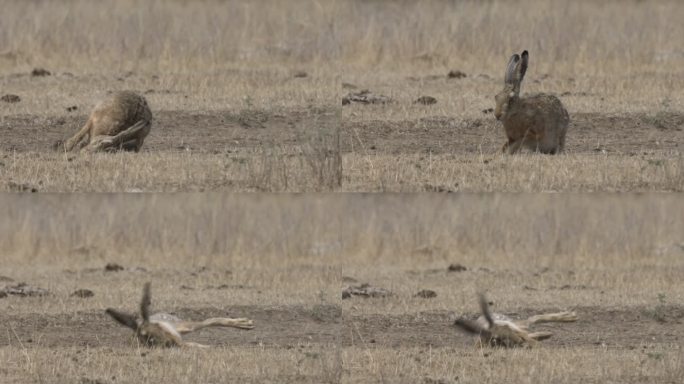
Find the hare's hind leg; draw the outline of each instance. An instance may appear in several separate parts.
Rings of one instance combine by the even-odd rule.
[[[134,150],[135,152],[139,152],[143,145],[145,139],[149,133],[151,129],[151,123],[150,121],[146,121],[145,120],[143,129],[140,132],[135,140],[130,143],[131,145],[131,150]]]
[[[135,148],[140,134],[146,127],[144,120],[139,122],[114,136],[100,135],[93,138],[90,143],[85,149],[90,152],[109,151],[115,151],[121,149],[125,149],[129,147]]]
[[[538,341],[545,340],[551,338],[553,334],[550,332],[539,331],[541,332],[535,332],[528,334],[528,337],[534,340]]]
[[[66,152],[73,150],[85,137],[90,135],[90,132],[93,125],[92,119],[89,118],[85,125],[79,130],[76,134],[66,141],[64,147]]]
[[[533,324],[553,322],[574,322],[578,320],[578,318],[575,312],[561,312],[559,313],[554,313],[538,315],[533,316],[522,322],[521,323],[526,327]]]
[[[520,138],[522,139],[511,139],[503,145],[502,150],[503,153],[514,154],[519,151],[523,143],[524,139],[525,138]]]
[[[200,329],[210,327],[229,327],[249,330],[254,328],[253,321],[245,318],[211,318],[200,322],[182,321],[174,324],[176,331],[182,334],[193,332]]]

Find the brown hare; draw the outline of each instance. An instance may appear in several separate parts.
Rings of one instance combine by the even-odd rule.
[[[119,323],[135,331],[136,337],[141,344],[145,346],[172,347],[195,347],[206,348],[210,346],[191,342],[186,342],[182,340],[181,334],[189,333],[207,327],[230,327],[248,330],[253,328],[253,321],[245,318],[211,318],[200,322],[184,321],[172,315],[165,313],[158,313],[151,316],[149,310],[151,303],[150,282],[144,285],[142,300],[140,304],[141,319],[135,315],[108,308],[105,312]]]
[[[152,114],[145,98],[137,93],[130,91],[121,91],[115,93],[110,97],[97,104],[86,123],[79,131],[64,144],[64,150],[69,151],[80,149],[91,152],[122,150],[139,152],[145,139],[151,130],[152,120]]]
[[[503,90],[495,96],[496,105],[495,110],[495,117],[502,122],[508,141],[502,146],[502,151],[511,154],[516,153],[523,145],[532,150],[547,154],[553,154],[560,153],[564,147],[566,134],[569,123],[569,115],[558,98],[552,95],[544,94],[538,94],[525,97],[519,97],[521,84],[528,66],[528,53],[525,49],[522,55],[514,54],[510,59],[506,69]]]
[[[577,321],[577,315],[573,312],[565,312],[537,315],[531,317],[525,320],[515,321],[504,315],[490,312],[489,306],[484,295],[480,293],[479,300],[482,315],[475,321],[470,320],[463,318],[457,319],[454,324],[458,328],[472,334],[478,335],[478,344],[481,346],[493,346],[510,347],[525,346],[532,347],[537,345],[540,340],[544,340],[551,337],[553,333],[547,332],[530,332],[529,327],[534,324],[548,322],[572,322]]]

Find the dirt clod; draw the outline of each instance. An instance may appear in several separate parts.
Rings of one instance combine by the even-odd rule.
[[[356,92],[351,92],[344,96],[342,100],[342,105],[348,105],[352,103],[371,104],[386,104],[392,102],[392,99],[387,96],[379,94],[375,94],[367,89]]]
[[[358,296],[366,298],[382,298],[391,296],[393,294],[388,290],[383,288],[371,286],[370,284],[366,283],[356,286],[350,286],[346,288],[342,291],[342,299],[347,299],[353,296]]]
[[[21,99],[18,95],[12,94],[6,94],[1,97],[0,96],[0,101],[8,103],[17,103],[21,101]]]
[[[34,68],[31,73],[31,76],[35,77],[39,77],[50,76],[51,74],[51,72],[43,68]]]
[[[435,291],[431,290],[424,289],[422,290],[421,290],[414,295],[414,297],[429,299],[429,298],[433,298],[437,297],[437,293]]]
[[[422,96],[420,97],[414,101],[414,104],[428,105],[432,105],[437,103],[437,99],[431,96]]]
[[[124,270],[124,266],[123,268],[121,265],[114,263],[108,263],[107,265],[106,263],[105,270],[107,272],[116,272]]]
[[[92,297],[95,295],[93,291],[88,289],[79,289],[75,291],[70,295],[71,297],[88,298]]]
[[[49,294],[48,290],[38,287],[31,286],[23,282],[13,286],[6,286],[2,291],[9,295],[14,295],[26,297],[32,297],[45,296]]]
[[[467,271],[467,268],[464,266],[458,263],[452,263],[447,267],[448,272],[460,272]]]
[[[447,78],[452,79],[461,79],[467,77],[467,75],[463,72],[459,70],[452,70],[448,72],[447,77]]]

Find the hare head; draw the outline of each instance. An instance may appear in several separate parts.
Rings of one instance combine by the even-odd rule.
[[[516,54],[512,55],[508,63],[504,79],[504,89],[495,96],[496,105],[494,113],[497,120],[500,120],[508,111],[511,104],[515,102],[519,97],[521,83],[523,79],[528,66],[528,51],[526,50],[520,55]]]
[[[147,346],[161,346],[165,347],[182,346],[183,342],[179,333],[170,325],[164,322],[150,321],[150,309],[151,301],[150,284],[148,281],[144,286],[142,299],[140,305],[140,309],[141,319],[135,315],[108,308],[105,312],[119,323],[135,331],[135,335],[141,344]]]

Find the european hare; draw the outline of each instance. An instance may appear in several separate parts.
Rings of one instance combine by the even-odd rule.
[[[478,335],[478,344],[483,345],[508,347],[527,346],[531,347],[537,345],[538,341],[547,339],[551,337],[553,333],[547,332],[530,332],[529,327],[534,324],[548,322],[573,322],[577,320],[577,315],[573,312],[565,312],[537,315],[531,317],[525,320],[515,321],[504,315],[490,312],[489,306],[484,295],[480,294],[479,298],[482,315],[475,322],[464,318],[457,319],[453,325],[469,333]]]
[[[150,133],[152,122],[152,114],[145,98],[137,93],[130,91],[120,91],[96,105],[87,122],[79,131],[64,144],[64,150],[69,151],[76,149],[82,149],[93,152],[119,150],[133,151],[138,152],[141,148],[146,137]]]
[[[524,97],[519,96],[521,84],[528,66],[528,53],[525,49],[522,55],[514,54],[510,59],[506,69],[503,90],[495,96],[496,105],[495,112],[495,117],[502,122],[508,141],[502,146],[502,151],[512,154],[517,152],[522,145],[534,151],[549,154],[555,154],[561,152],[564,147],[566,134],[569,123],[569,115],[559,99],[552,95],[540,94]]]
[[[172,347],[195,347],[206,348],[210,346],[191,342],[186,342],[182,340],[181,334],[189,333],[207,327],[230,327],[248,330],[253,328],[253,321],[245,318],[211,318],[200,322],[184,321],[172,315],[165,313],[150,315],[149,310],[151,303],[150,282],[144,284],[143,296],[140,305],[141,319],[135,315],[108,308],[105,312],[119,323],[135,331],[135,335],[141,344],[147,346]]]

